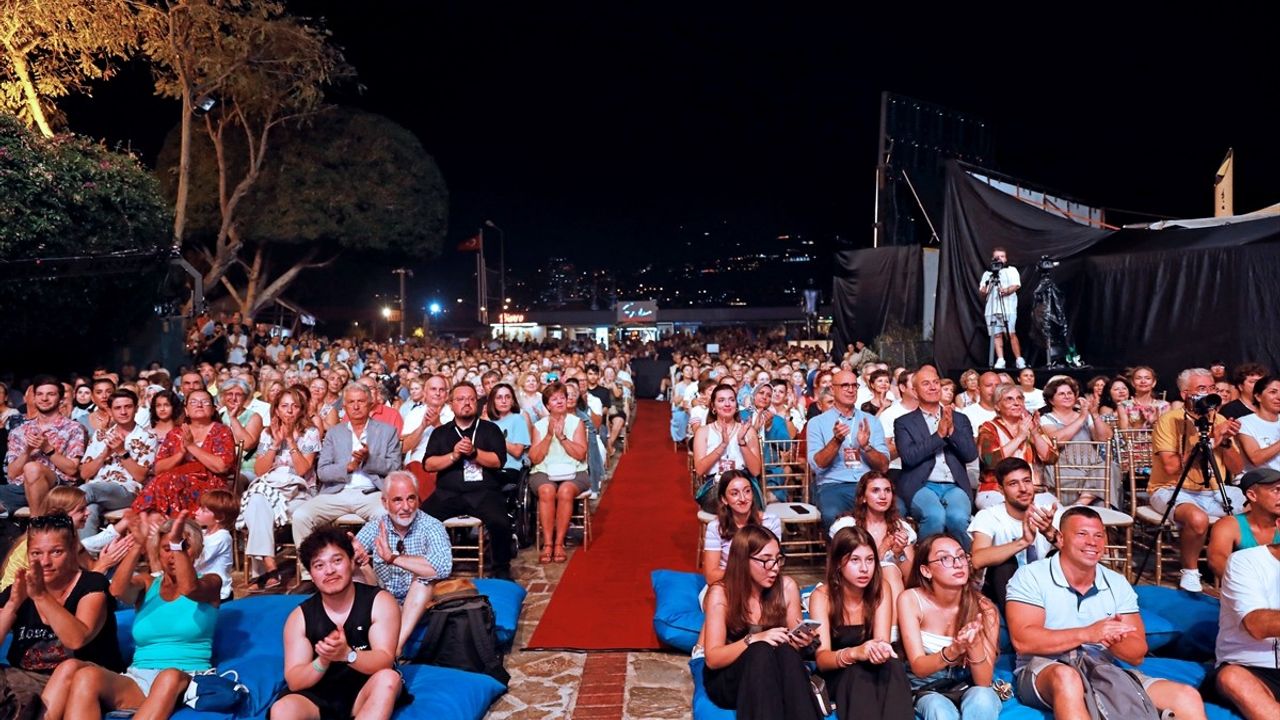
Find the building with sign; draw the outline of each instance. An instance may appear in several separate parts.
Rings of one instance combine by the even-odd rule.
[[[545,340],[588,339],[607,345],[618,339],[654,340],[679,333],[692,333],[701,328],[740,326],[777,330],[781,328],[798,340],[806,335],[806,316],[803,307],[660,308],[652,301],[619,301],[614,310],[555,310],[502,313],[490,326],[492,337],[517,341],[541,342]],[[817,332],[825,333],[830,324],[830,307],[819,307]]]

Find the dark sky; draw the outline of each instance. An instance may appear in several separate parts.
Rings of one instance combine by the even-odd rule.
[[[859,9],[833,14],[789,6],[786,11],[744,11],[746,4],[413,2],[316,0],[288,2],[297,13],[324,17],[366,89],[361,95],[341,91],[335,99],[385,114],[414,131],[441,166],[452,196],[449,249],[489,218],[506,228],[510,263],[527,263],[555,250],[591,262],[629,263],[664,249],[674,227],[726,219],[767,232],[839,235],[869,246],[880,92],[888,89],[983,118],[993,130],[996,169],[1092,204],[1183,217],[1210,214],[1212,177],[1228,146],[1236,147],[1237,212],[1280,201],[1270,96],[1273,40],[1254,42],[1240,33],[1217,32],[1198,16],[1180,24],[1163,20],[1126,21],[1105,8],[1017,6],[999,12],[971,4],[944,16],[910,3],[897,15]],[[141,120],[130,112],[100,130],[150,153],[172,121]],[[422,266],[415,285],[422,294],[456,285],[458,257]]]

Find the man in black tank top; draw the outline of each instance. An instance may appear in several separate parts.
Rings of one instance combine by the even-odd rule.
[[[349,535],[329,526],[314,532],[298,547],[299,556],[312,575],[317,591],[290,614],[284,629],[285,673],[287,688],[275,702],[284,717],[328,718],[332,717],[389,719],[396,706],[408,697],[402,690],[402,679],[395,667],[395,653],[400,621],[400,607],[389,593],[376,587],[354,582],[354,549]]]

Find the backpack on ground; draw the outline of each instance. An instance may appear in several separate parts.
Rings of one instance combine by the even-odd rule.
[[[495,614],[487,596],[481,595],[469,579],[444,580],[436,585],[434,601],[425,614],[427,631],[413,662],[428,664],[487,674],[507,686],[511,677],[503,666],[497,640]]]

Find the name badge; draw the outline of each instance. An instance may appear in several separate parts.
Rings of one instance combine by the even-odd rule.
[[[470,459],[465,459],[463,468],[464,478],[464,482],[479,482],[484,480],[482,467]]]

